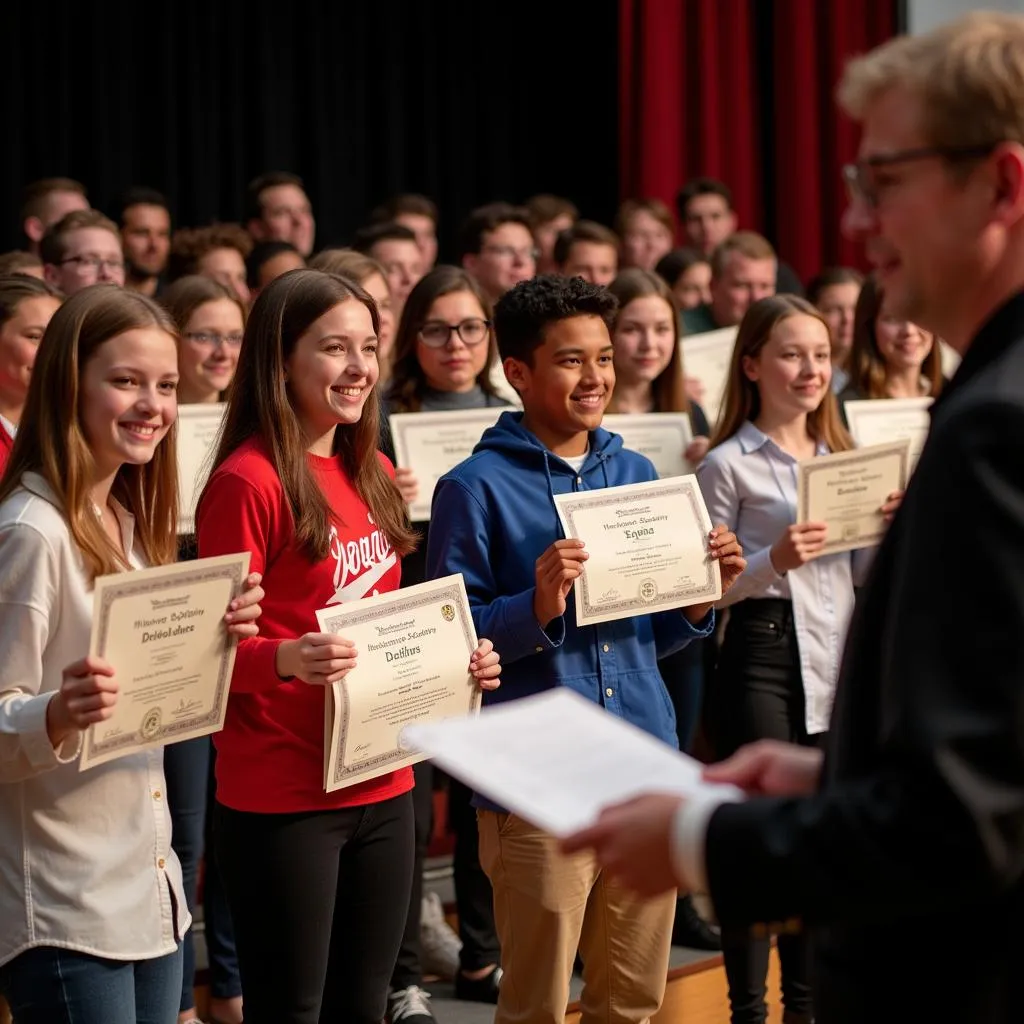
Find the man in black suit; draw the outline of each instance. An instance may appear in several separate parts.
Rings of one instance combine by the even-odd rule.
[[[606,811],[597,825],[566,842],[567,849],[594,849],[606,869],[643,894],[680,885],[709,894],[722,928],[812,928],[816,947],[816,1024],[1007,1023],[1024,1020],[1018,987],[1024,964],[1024,17],[976,13],[923,36],[898,38],[849,66],[840,89],[840,102],[864,127],[858,163],[844,171],[852,193],[845,230],[862,241],[895,314],[934,330],[964,356],[953,382],[933,406],[930,437],[883,545],[851,628],[824,761],[814,752],[764,742],[707,771],[708,778],[738,783],[750,796],[741,803],[651,795]]]

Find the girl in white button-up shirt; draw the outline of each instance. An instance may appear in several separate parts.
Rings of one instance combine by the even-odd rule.
[[[730,608],[714,689],[713,728],[717,756],[726,757],[744,744],[764,737],[806,744],[815,742],[827,729],[845,636],[854,603],[853,559],[849,553],[822,555],[827,532],[823,523],[797,523],[797,464],[802,460],[852,447],[831,389],[831,347],[828,326],[815,308],[803,300],[783,294],[755,302],[739,325],[722,422],[697,475],[713,522],[723,522],[736,532],[749,564],[722,604]],[[722,937],[734,1024],[763,1020],[768,942]],[[800,936],[779,936],[787,1020],[811,1020],[805,944]]]
[[[172,1024],[177,1015],[181,978],[180,939],[189,922],[165,804],[161,749],[130,755],[80,773],[76,764],[84,728],[109,716],[117,698],[116,667],[88,656],[94,576],[173,561],[176,544],[176,468],[172,432],[176,413],[177,354],[172,325],[164,312],[142,295],[99,284],[73,295],[54,316],[39,347],[26,408],[0,490],[0,826],[0,985],[19,1024],[71,1020],[85,1024]],[[262,592],[254,578],[227,615],[230,631],[253,636]]]

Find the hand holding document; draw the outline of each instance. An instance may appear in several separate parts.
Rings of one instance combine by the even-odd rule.
[[[726,385],[729,377],[737,327],[722,329],[683,337],[681,343],[684,370],[687,376],[698,379],[705,388],[705,398],[701,405],[712,428],[717,424],[724,401]]]
[[[690,416],[683,413],[649,413],[645,414],[606,414],[601,423],[606,429],[622,436],[624,448],[644,454],[653,463],[661,479],[691,474],[694,467],[687,462],[684,453],[693,438]]]
[[[177,447],[179,490],[179,511],[178,534],[194,534],[196,504],[208,477],[214,451],[218,442],[227,406],[223,403],[179,405],[177,421]]]
[[[882,508],[891,493],[905,490],[909,471],[909,441],[902,441],[816,457],[798,463],[798,522],[822,522],[829,528],[822,554],[831,554],[871,546],[880,542],[887,526]]]
[[[139,751],[212,733],[223,727],[237,640],[228,633],[224,618],[230,602],[245,590],[250,556],[248,552],[96,578],[90,655],[104,659],[113,667],[119,695],[110,718],[90,726],[85,734],[79,766],[81,770]]]
[[[583,540],[589,556],[574,586],[577,622],[580,626],[720,600],[722,594],[721,565],[710,556],[709,536],[712,524],[695,476],[684,477],[557,495],[554,500],[566,538]]]
[[[859,448],[905,440],[910,442],[910,465],[912,470],[924,446],[930,425],[929,409],[933,401],[931,397],[908,399],[886,399],[847,401],[844,406],[850,432]]]
[[[564,687],[541,694],[489,707],[476,716],[407,726],[402,737],[403,746],[435,761],[442,769],[494,802],[557,837],[567,836],[593,823],[603,808],[645,793],[670,793],[686,797],[715,792],[737,800],[742,794],[734,787],[704,782],[700,763]]]
[[[350,640],[358,652],[356,665],[344,678],[325,689],[324,787],[328,793],[379,776],[424,759],[400,747],[399,734],[410,723],[446,717],[472,715],[479,710],[481,693],[467,666],[478,645],[462,575],[454,575],[394,592],[320,610],[316,614],[321,630]]]
[[[469,457],[485,430],[494,425],[504,409],[492,408],[446,412],[427,412],[392,415],[389,419],[398,467],[413,469],[419,484],[418,498],[410,505],[410,517],[414,522],[429,521],[433,492],[440,477]]]

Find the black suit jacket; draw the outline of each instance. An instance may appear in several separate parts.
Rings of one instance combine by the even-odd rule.
[[[815,946],[815,998],[818,1024],[974,1023],[1024,1021],[1019,979],[1024,973],[1024,292],[1002,307],[978,333],[948,389],[933,406],[930,434],[903,503],[882,545],[850,628],[820,792],[808,799],[760,799],[719,808],[710,821],[706,849],[711,896],[723,927],[774,923],[811,927]]]

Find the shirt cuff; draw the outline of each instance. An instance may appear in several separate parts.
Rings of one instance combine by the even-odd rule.
[[[69,763],[78,758],[82,745],[82,731],[76,729],[56,749],[51,743],[47,729],[47,711],[49,703],[56,695],[56,690],[51,692],[28,698],[20,708],[19,719],[19,730],[22,734],[22,741],[27,758],[35,770],[40,771],[54,768],[60,765]]]
[[[741,796],[719,791],[712,793],[703,793],[687,799],[677,812],[673,825],[672,846],[672,860],[675,873],[681,889],[693,893],[708,893],[708,884],[705,857],[706,834],[711,816],[725,802],[739,802]]]

